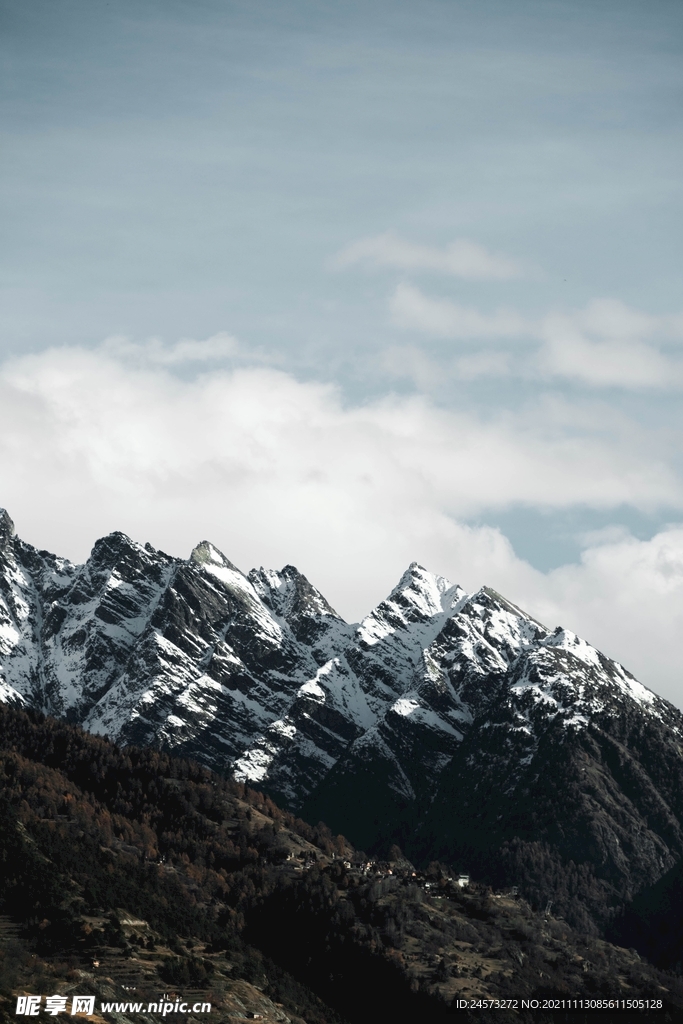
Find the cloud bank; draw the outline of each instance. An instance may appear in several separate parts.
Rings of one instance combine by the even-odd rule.
[[[543,574],[518,557],[499,529],[467,525],[465,520],[484,511],[524,504],[544,508],[633,506],[683,508],[683,485],[664,454],[657,458],[646,434],[618,415],[546,396],[516,413],[501,411],[493,417],[438,407],[422,396],[391,396],[350,406],[335,387],[261,366],[208,368],[217,353],[235,353],[235,343],[221,338],[171,347],[110,342],[95,350],[59,349],[5,362],[0,368],[0,496],[26,540],[81,560],[97,537],[115,528],[183,556],[202,538],[212,539],[239,566],[297,564],[347,617],[355,620],[381,599],[413,558],[472,590],[486,582],[552,625],[562,623],[606,650],[664,695],[682,704],[677,649],[683,617],[683,527],[671,527],[645,543],[621,534],[588,539],[581,562]],[[181,362],[200,369],[194,378],[177,374]]]

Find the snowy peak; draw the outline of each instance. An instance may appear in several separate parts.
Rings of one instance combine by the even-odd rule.
[[[206,573],[208,577],[221,582],[228,592],[232,592],[241,601],[246,599],[247,604],[261,605],[260,598],[248,577],[231,562],[218,548],[208,541],[202,541],[192,551],[189,562],[189,566],[198,568]]]
[[[215,566],[236,572],[240,572],[221,551],[208,541],[203,540],[195,547],[191,553],[190,560],[196,564],[208,567]]]
[[[459,613],[504,660],[509,663],[526,647],[537,642],[550,631],[531,616],[489,587],[482,587],[479,591],[462,602]]]
[[[279,571],[265,569],[253,570],[249,573],[249,578],[262,599],[277,614],[290,623],[306,617],[328,616],[343,621],[338,614],[315,587],[293,565],[287,565]]]
[[[383,604],[392,604],[401,610],[406,621],[423,621],[445,612],[451,612],[456,604],[465,596],[465,592],[458,585],[454,586],[447,578],[431,573],[416,562],[412,562]]]
[[[528,648],[510,668],[510,700],[522,701],[529,708],[533,702],[544,705],[546,716],[554,710],[569,723],[581,727],[592,721],[598,721],[605,717],[615,718],[625,711],[636,709],[662,721],[671,719],[671,706],[639,682],[619,664],[605,656],[572,632],[558,627],[554,632],[541,639],[537,645]]]
[[[284,624],[290,629],[297,641],[309,647],[317,665],[322,665],[342,652],[347,645],[353,632],[353,627],[348,625],[304,575],[291,565],[286,565],[280,572],[262,568],[249,572],[249,579],[260,598],[276,619]]]
[[[400,644],[422,647],[427,636],[436,633],[440,624],[467,596],[460,586],[455,586],[443,577],[432,574],[414,561],[403,575],[388,597],[363,619],[357,631],[357,642],[366,648],[395,639]]]
[[[113,567],[122,561],[130,557],[134,559],[145,553],[145,548],[120,531],[116,531],[96,541],[90,554],[89,563],[94,566]]]

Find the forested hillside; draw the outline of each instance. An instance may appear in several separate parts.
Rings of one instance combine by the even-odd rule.
[[[124,983],[149,996],[171,986],[202,991],[224,1018],[259,998],[267,1018],[325,1024],[376,1020],[378,1014],[417,1020],[447,1012],[455,998],[514,998],[551,995],[593,998],[660,997],[667,1006],[683,1006],[683,987],[675,975],[662,974],[631,952],[575,931],[551,913],[534,912],[523,898],[475,884],[462,890],[447,866],[434,863],[419,871],[394,848],[388,862],[372,863],[323,826],[313,827],[276,807],[267,797],[194,764],[153,750],[122,749],[61,722],[6,708],[0,710],[2,909],[7,930],[1,931],[3,992],[7,997],[32,985],[59,991],[125,992]]]

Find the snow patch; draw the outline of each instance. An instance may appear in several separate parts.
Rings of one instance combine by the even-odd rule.
[[[420,707],[419,702],[413,699],[401,698],[393,704],[390,710],[401,716],[408,717]]]
[[[294,725],[283,720],[276,720],[270,727],[270,731],[274,732],[284,737],[289,740],[293,740],[297,733],[297,729]]]
[[[267,777],[268,769],[274,758],[274,752],[255,746],[233,762],[233,770],[234,778],[240,782],[261,782]]]
[[[324,702],[326,693],[315,679],[309,681],[300,687],[298,693],[303,696],[315,697]]]

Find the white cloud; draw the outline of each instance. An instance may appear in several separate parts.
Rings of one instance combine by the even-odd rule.
[[[387,233],[353,242],[343,249],[330,261],[333,269],[343,269],[355,265],[370,267],[392,267],[396,269],[434,271],[466,280],[506,280],[519,277],[522,272],[520,265],[506,257],[492,253],[483,246],[466,239],[459,239],[443,248],[411,243],[391,233]]]
[[[513,338],[521,336],[528,332],[529,326],[519,314],[512,310],[500,310],[493,314],[483,314],[476,310],[461,306],[449,300],[429,298],[411,284],[400,284],[396,289],[389,304],[392,320],[397,326],[430,334],[437,337],[459,339],[486,339]]]
[[[514,360],[499,353],[493,358],[462,357],[451,361],[452,371],[462,377],[514,375],[540,379],[571,379],[591,387],[646,388],[669,389],[683,387],[683,363],[678,346],[672,350],[671,343],[681,337],[681,318],[643,314],[615,300],[604,299],[591,302],[585,309],[566,313],[552,312],[537,321],[526,319],[512,308],[488,314],[462,306],[448,299],[429,297],[416,287],[405,283],[398,286],[390,300],[391,321],[400,328],[415,331],[435,338],[496,343],[522,338],[537,344],[516,352]]]
[[[667,327],[666,319],[647,316],[614,301],[602,300],[590,304],[586,309],[570,314],[551,314],[544,318],[536,332],[543,345],[539,354],[538,367],[542,375],[575,379],[592,386],[613,386],[633,389],[680,387],[683,382],[683,368],[678,353],[672,355],[653,344],[653,336]]]
[[[498,529],[463,526],[461,519],[482,510],[524,503],[549,508],[585,505],[603,509],[622,505],[683,507],[683,486],[664,458],[654,459],[644,432],[602,408],[544,400],[521,412],[484,419],[463,411],[438,409],[423,398],[389,397],[362,405],[345,405],[335,388],[262,367],[214,371],[186,381],[173,375],[167,367],[120,357],[110,346],[95,351],[60,349],[8,362],[0,366],[0,503],[8,508],[26,540],[81,560],[97,536],[116,528],[182,556],[201,538],[211,539],[240,566],[297,564],[349,618],[358,617],[386,593],[412,558],[474,589],[486,581],[538,615],[574,628],[642,674],[643,681],[664,690],[678,673],[675,627],[683,609],[680,576],[683,531],[669,531],[645,544],[618,535],[596,539],[581,563],[544,575],[519,559]]]
[[[654,335],[663,328],[668,328],[670,318],[653,316],[633,309],[618,300],[610,299],[598,299],[590,302],[585,309],[574,314],[573,319],[579,328],[598,337],[617,340],[633,340]]]

